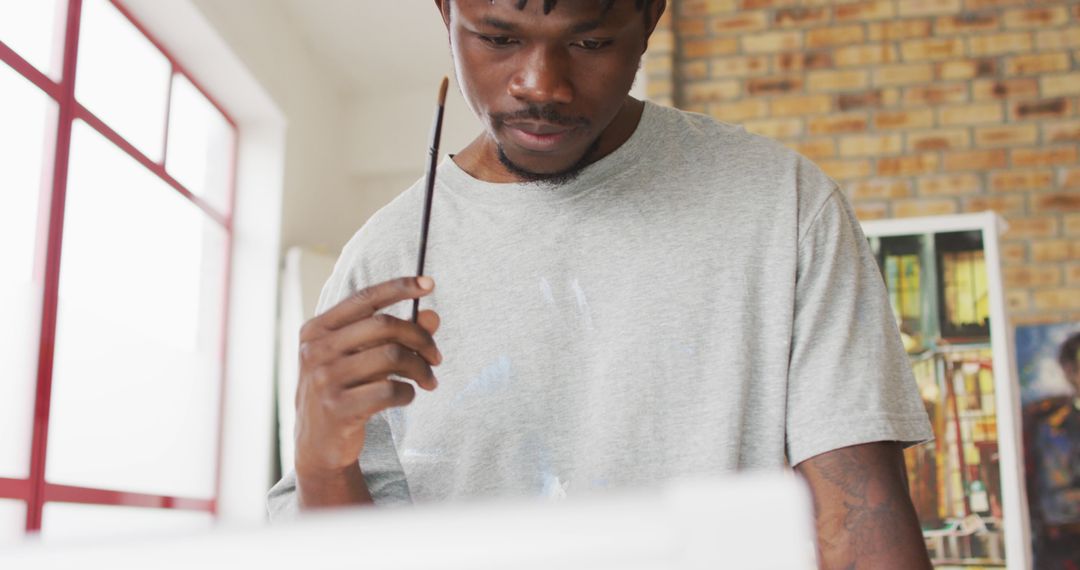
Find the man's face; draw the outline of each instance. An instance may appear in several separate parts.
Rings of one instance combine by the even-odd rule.
[[[627,100],[647,38],[645,17],[632,0],[618,0],[606,11],[603,0],[561,0],[550,13],[544,14],[542,0],[531,0],[520,10],[518,0],[453,0],[447,9],[444,1],[444,16],[449,15],[449,34],[457,77],[468,104],[485,125],[487,151],[496,154],[507,170],[525,179],[535,179],[580,168],[601,145],[603,134]]]

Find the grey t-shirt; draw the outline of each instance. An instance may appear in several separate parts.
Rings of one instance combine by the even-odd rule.
[[[475,180],[447,158],[438,169],[425,271],[438,285],[420,306],[437,310],[443,322],[435,337],[445,359],[435,370],[441,385],[434,393],[420,391],[412,405],[383,412],[370,421],[360,464],[376,504],[408,504],[496,497],[571,497],[602,489],[651,486],[673,477],[782,467],[840,447],[882,440],[923,441],[932,436],[875,262],[850,207],[834,181],[808,160],[776,142],[711,118],[647,103],[636,131],[626,143],[566,185],[496,184]],[[319,313],[360,288],[415,271],[424,186],[420,181],[374,215],[347,244],[321,296]],[[296,511],[295,481],[291,473],[270,491],[269,508],[274,517]],[[409,319],[411,300],[385,310]]]

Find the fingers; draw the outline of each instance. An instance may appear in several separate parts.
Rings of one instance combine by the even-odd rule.
[[[431,333],[422,326],[382,312],[332,332],[318,342],[304,344],[301,355],[307,365],[317,365],[334,360],[340,357],[390,343],[396,343],[421,355],[429,364],[438,365],[442,359]],[[426,311],[417,316],[421,325],[434,323],[437,328],[438,316],[432,311]]]
[[[429,276],[421,277],[405,277],[389,280],[360,290],[342,301],[318,317],[308,322],[326,330],[336,330],[362,319],[368,318],[383,308],[404,300],[422,297],[430,293],[434,287],[434,282]]]
[[[424,328],[428,333],[433,335],[438,329],[441,323],[441,320],[438,314],[432,310],[423,310],[418,313],[417,320],[417,324]]]
[[[416,395],[415,388],[408,383],[390,380],[380,380],[351,388],[345,391],[336,402],[338,413],[341,417],[356,418],[367,418],[389,407],[405,406],[412,402]]]
[[[315,375],[316,381],[325,384],[331,384],[342,390],[346,390],[355,386],[380,381],[393,374],[416,381],[418,385],[428,390],[435,390],[437,381],[429,363],[414,352],[396,343],[389,343],[335,360],[316,369]]]

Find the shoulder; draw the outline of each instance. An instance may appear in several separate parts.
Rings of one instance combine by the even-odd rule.
[[[743,126],[729,123],[707,115],[656,105],[651,106],[656,118],[655,136],[664,147],[668,141],[675,144],[667,147],[673,162],[698,171],[720,182],[741,185],[740,191],[748,197],[775,204],[790,203],[797,208],[800,224],[807,223],[830,199],[840,187],[818,165],[800,153],[776,140],[747,131]]]

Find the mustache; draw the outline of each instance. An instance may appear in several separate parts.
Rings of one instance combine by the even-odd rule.
[[[490,115],[495,125],[500,126],[507,122],[526,121],[540,121],[566,127],[586,126],[590,124],[589,120],[584,117],[573,117],[559,113],[555,105],[529,105],[525,108],[517,111],[506,113],[494,113]]]

